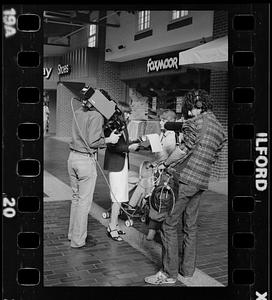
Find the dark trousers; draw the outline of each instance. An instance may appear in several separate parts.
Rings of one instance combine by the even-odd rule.
[[[151,229],[157,230],[161,229],[162,224],[163,223],[152,219],[149,220],[148,228]]]
[[[203,191],[195,187],[181,183],[179,185],[178,197],[172,214],[166,218],[162,225],[161,235],[162,243],[162,259],[163,271],[173,278],[177,278],[179,272],[182,276],[192,276],[195,270],[196,260],[196,249],[197,227],[197,221],[200,199]]]

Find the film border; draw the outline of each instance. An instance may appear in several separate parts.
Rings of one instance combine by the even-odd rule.
[[[248,177],[236,176],[231,173],[234,160],[250,160],[254,162],[260,154],[256,149],[255,140],[245,141],[232,140],[232,126],[237,123],[253,123],[255,127],[255,134],[266,133],[270,137],[268,120],[264,117],[269,110],[268,95],[269,88],[268,81],[268,67],[267,60],[262,58],[269,58],[268,35],[268,5],[256,4],[234,5],[225,7],[229,12],[229,118],[229,240],[229,286],[224,288],[210,288],[182,289],[181,296],[193,298],[201,294],[203,299],[227,299],[230,295],[232,299],[267,299],[269,277],[268,260],[268,239],[269,213],[268,190],[261,191],[256,188],[256,180],[254,175]],[[43,145],[42,138],[32,142],[19,140],[16,133],[18,125],[25,122],[38,123],[42,129],[42,100],[34,104],[21,104],[17,102],[17,88],[22,87],[37,87],[40,91],[40,95],[43,89],[42,72],[43,42],[43,33],[42,26],[38,32],[23,32],[18,30],[13,22],[14,18],[9,18],[7,26],[11,27],[10,32],[16,32],[3,40],[3,47],[4,59],[3,84],[3,129],[4,133],[3,164],[4,175],[3,182],[3,229],[4,299],[44,299],[55,296],[76,297],[79,289],[61,288],[44,288],[42,279],[43,269],[43,203]],[[18,160],[27,158],[40,160],[40,170],[38,176],[28,177],[21,177],[16,174]],[[26,5],[5,5],[2,9],[2,13],[16,18],[20,15],[28,13],[37,14],[42,18],[43,7]],[[17,66],[17,52],[22,51],[38,51],[40,55],[40,62],[38,67],[32,68],[21,68]],[[40,246],[35,249],[20,249],[17,244],[17,234],[22,232],[38,232],[40,236]],[[232,242],[232,235],[238,232],[253,232],[255,236],[255,247],[250,249],[234,249]],[[240,32],[233,29],[233,16],[242,14],[253,15],[255,19],[255,32]],[[249,68],[235,67],[232,63],[232,56],[235,51],[255,51],[255,65]],[[39,283],[35,285],[21,285],[17,283],[18,275],[17,270],[23,268],[37,268],[40,272]],[[253,87],[255,91],[255,101],[250,104],[234,104],[232,91],[239,87]],[[17,209],[18,197],[33,196],[38,197],[40,204],[40,211],[33,213],[22,213]],[[235,196],[252,196],[255,201],[254,211],[247,213],[241,213],[233,211],[232,203]],[[235,269],[242,270],[254,270],[254,284],[233,284],[233,273]],[[101,294],[101,289],[78,288],[87,294],[90,290],[94,297]],[[125,289],[119,288],[118,295],[130,294]],[[211,7],[198,5],[197,9],[207,9]],[[169,294],[169,290],[161,290],[165,296]],[[9,218],[5,215],[9,207]],[[214,4],[211,9],[217,9]],[[225,9],[221,4],[220,9]]]

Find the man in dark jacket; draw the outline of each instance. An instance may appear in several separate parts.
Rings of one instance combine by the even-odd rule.
[[[178,199],[176,199],[175,207],[171,215],[169,215],[163,223],[161,235],[162,239],[162,269],[154,275],[145,278],[146,282],[152,284],[173,284],[177,281],[178,273],[185,277],[192,277],[195,271],[196,257],[197,218],[199,209],[199,205],[202,193],[208,189],[209,178],[211,174],[213,165],[226,139],[224,131],[221,125],[211,110],[212,104],[210,95],[205,90],[192,90],[185,95],[184,104],[184,114],[187,119],[184,124],[182,129],[183,137],[183,143],[176,147],[172,154],[167,158],[162,167],[174,166],[177,175],[175,179],[179,181]],[[183,225],[181,236],[178,233],[178,223],[182,221]],[[184,160],[184,155],[181,150],[187,153]]]
[[[123,241],[122,237],[119,235],[120,231],[118,228],[118,217],[120,209],[121,203],[128,202],[128,172],[129,164],[128,155],[129,151],[137,149],[139,145],[136,143],[130,145],[128,131],[126,126],[119,137],[118,143],[114,144],[108,144],[106,149],[104,161],[104,169],[109,171],[110,194],[112,202],[111,215],[110,221],[107,229],[107,233],[109,237],[116,241]],[[124,102],[119,102],[118,106],[122,113],[123,121],[127,122],[129,118],[131,111],[130,105]],[[106,131],[105,133],[106,137],[107,135]]]

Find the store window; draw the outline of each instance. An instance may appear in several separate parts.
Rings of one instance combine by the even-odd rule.
[[[146,11],[139,11],[138,14],[138,31],[141,31],[146,30],[150,28],[150,11],[148,10],[144,10]]]
[[[91,24],[89,27],[88,45],[88,47],[96,47],[97,37],[97,25]]]
[[[188,10],[173,10],[172,13],[172,21],[175,21],[184,17],[188,16],[189,12]]]

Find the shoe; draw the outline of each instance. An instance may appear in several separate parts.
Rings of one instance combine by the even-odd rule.
[[[137,209],[137,207],[134,207],[129,204],[125,203],[122,208],[126,211],[125,212],[131,215],[135,214],[135,213]]]
[[[179,271],[179,275],[186,279],[191,279],[193,277],[194,273],[191,275],[182,275],[181,271],[180,273]]]
[[[162,271],[160,271],[154,275],[146,277],[144,280],[147,283],[155,285],[170,284],[174,284],[176,283],[176,279],[170,277]]]
[[[117,226],[117,231],[119,235],[125,235],[127,233],[122,230],[118,230],[118,224]]]
[[[109,225],[107,228],[107,233],[108,237],[109,237],[115,241],[119,241],[117,242],[123,241],[122,237],[120,237],[120,236],[117,229],[112,230]]]

